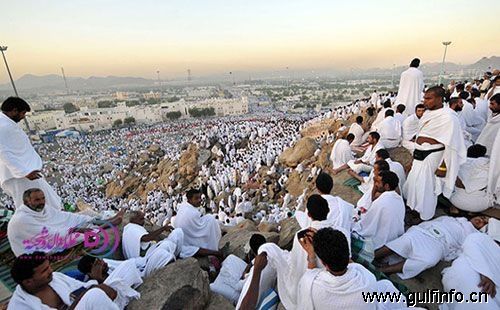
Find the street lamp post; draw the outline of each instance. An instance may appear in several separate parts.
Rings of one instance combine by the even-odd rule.
[[[15,93],[16,97],[19,97],[14,81],[6,58],[4,53],[7,49],[9,47],[5,46],[0,46],[0,51],[2,54],[5,65],[11,82],[13,89]],[[29,132],[31,133],[31,128],[30,130],[29,124],[26,117],[25,116],[24,121],[28,131]]]
[[[445,48],[443,58],[441,66],[441,68],[438,81],[438,85],[440,85],[441,84],[442,76],[444,73],[445,58],[446,58],[447,47],[453,42],[449,41],[445,41],[441,43],[445,46]]]

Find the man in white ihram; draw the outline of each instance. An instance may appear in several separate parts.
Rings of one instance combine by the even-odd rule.
[[[385,117],[383,121],[379,123],[377,131],[380,135],[380,141],[384,146],[386,148],[394,148],[400,145],[401,139],[401,123],[394,118],[394,112],[391,108],[385,111]]]
[[[184,235],[184,243],[187,245],[194,246],[214,251],[218,251],[218,247],[221,236],[221,230],[218,221],[211,215],[206,215],[202,216],[198,209],[201,203],[201,191],[194,189],[192,189],[186,192],[187,202],[183,203],[178,207],[177,214],[174,225],[175,228],[182,228]]]
[[[412,114],[414,113],[415,107],[416,105],[421,103],[422,97],[422,93],[424,89],[424,82],[423,73],[418,69],[420,61],[417,57],[411,61],[409,68],[401,74],[400,82],[399,86],[398,93],[396,100],[396,105],[401,104],[405,104],[407,113]]]
[[[482,300],[483,302],[472,305],[465,303],[445,303],[439,308],[443,310],[452,309],[471,309],[471,308],[483,310],[496,309],[500,309],[500,293],[498,289],[500,285],[500,251],[500,221],[493,218],[490,218],[487,228],[487,234],[478,232],[468,235],[462,246],[462,252],[457,259],[455,259],[450,267],[446,268],[442,271],[443,276],[442,281],[444,290],[449,291],[453,289],[458,292],[462,292],[466,296],[471,296],[470,293],[476,293],[475,297]],[[483,296],[479,295],[482,292],[489,296]]]
[[[414,159],[403,190],[409,207],[419,213],[421,220],[429,220],[434,216],[436,208],[438,195],[442,194],[449,199],[455,187],[456,178],[460,167],[466,160],[466,150],[463,136],[459,121],[450,109],[443,106],[444,90],[439,86],[428,88],[424,97],[424,104],[427,110],[421,118],[413,155]]]
[[[23,194],[27,189],[34,188],[40,188],[46,195],[47,206],[57,209],[61,209],[61,199],[50,185],[46,181],[41,172],[43,164],[42,160],[31,144],[28,136],[17,123],[24,119],[27,112],[31,111],[30,106],[23,99],[16,97],[9,97],[2,103],[0,117],[0,188],[12,198],[17,209],[23,202]]]

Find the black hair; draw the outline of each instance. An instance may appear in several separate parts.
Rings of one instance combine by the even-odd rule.
[[[45,253],[37,251],[30,254],[24,254],[16,258],[11,269],[11,275],[13,279],[16,283],[21,285],[24,280],[31,279],[34,274],[34,269],[43,264],[48,259]]]
[[[465,89],[465,85],[461,83],[460,83],[456,85],[455,88],[457,92],[462,91]]]
[[[379,169],[379,171],[389,171],[390,169],[390,167],[387,161],[383,160],[379,160],[375,162],[374,161],[374,165],[377,165]]]
[[[380,157],[384,159],[386,159],[390,158],[389,152],[385,149],[380,149],[376,151],[376,154]]]
[[[385,112],[385,117],[390,116],[394,116],[394,111],[391,109],[387,109]]]
[[[397,112],[402,113],[405,111],[406,107],[404,104],[399,104],[398,106],[397,104],[396,110]]]
[[[191,200],[195,195],[200,194],[201,194],[201,191],[198,189],[190,189],[186,192],[186,196],[188,200]]]
[[[260,247],[260,246],[266,243],[266,240],[264,236],[260,234],[253,234],[251,237],[249,243],[251,249],[256,256]]]
[[[18,97],[8,97],[2,104],[0,109],[4,112],[10,112],[16,110],[19,112],[23,112],[24,111],[28,112],[32,111],[28,103],[24,100]]]
[[[471,94],[472,98],[475,98],[480,97],[481,94],[479,90],[474,88],[471,90]]]
[[[350,254],[349,251],[349,245],[346,236],[341,232],[330,227],[326,227],[317,231],[313,238],[313,247],[316,254],[325,265],[333,272],[340,272],[346,270],[349,263]]]
[[[329,209],[328,202],[322,197],[320,195],[314,194],[309,197],[307,203],[307,210],[309,215],[313,220],[318,221],[325,221],[330,210]]]
[[[417,104],[415,107],[415,111],[417,111],[417,109],[425,109],[425,105],[423,104]]]
[[[386,108],[391,108],[392,104],[390,100],[391,99],[388,99],[384,102],[383,107]]]
[[[449,102],[449,106],[451,107],[453,105],[460,103],[460,101],[463,99],[457,98],[451,98]]]
[[[460,91],[459,98],[463,99],[467,99],[469,97],[469,93],[466,91],[462,91],[461,93]]]
[[[374,139],[376,139],[378,142],[380,139],[380,134],[378,132],[372,131],[374,132],[370,132],[369,135],[370,136]]]
[[[363,121],[363,117],[361,116],[357,116],[356,119],[356,123],[361,124]]]
[[[474,144],[467,149],[467,157],[472,158],[476,158],[483,157],[486,155],[487,149],[486,147],[480,144]]]
[[[442,88],[438,86],[433,86],[433,87],[428,88],[426,92],[430,92],[434,94],[435,96],[443,98],[445,97],[445,90]]]
[[[346,137],[347,140],[349,141],[353,141],[355,139],[355,135],[353,133],[349,133]]]
[[[366,113],[370,116],[373,116],[375,112],[375,109],[372,107],[368,107],[366,111],[368,112]]]
[[[80,260],[77,267],[80,272],[84,274],[89,274],[96,259],[96,257],[88,255],[84,255]]]
[[[317,176],[315,183],[317,189],[322,193],[326,194],[330,194],[331,191],[333,187],[333,181],[332,177],[329,174],[322,172]]]
[[[500,93],[498,93],[494,95],[490,98],[490,101],[494,101],[498,104],[500,104]]]
[[[379,174],[382,180],[383,185],[388,184],[390,189],[390,190],[394,190],[398,187],[399,181],[399,180],[398,176],[394,172],[386,170],[387,171],[381,171]]]
[[[419,58],[415,58],[411,61],[410,66],[411,67],[413,67],[418,68],[420,64],[420,60]]]

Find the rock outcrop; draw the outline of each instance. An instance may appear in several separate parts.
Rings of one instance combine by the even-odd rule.
[[[180,309],[205,309],[210,303],[210,294],[208,274],[201,269],[196,259],[190,258],[176,261],[159,270],[153,275],[145,279],[143,284],[137,289],[141,294],[140,300],[134,300],[128,305],[127,309],[131,310]]]
[[[317,148],[317,144],[313,138],[305,137],[296,142],[294,146],[283,151],[279,158],[279,162],[284,165],[290,167],[295,167],[303,161],[307,159],[312,157]]]

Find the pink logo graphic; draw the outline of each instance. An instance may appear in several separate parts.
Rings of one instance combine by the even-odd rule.
[[[69,229],[65,235],[58,232],[50,233],[48,227],[43,227],[40,233],[31,238],[22,241],[27,253],[38,251],[54,253],[61,252],[77,245],[83,242],[83,249],[86,254],[97,257],[108,257],[116,251],[120,242],[120,236],[119,229],[110,223],[105,221],[104,223],[107,228],[98,227],[86,230],[83,232],[74,231],[78,228]]]

